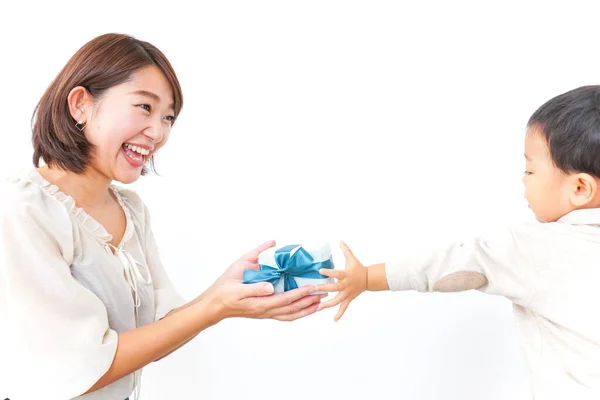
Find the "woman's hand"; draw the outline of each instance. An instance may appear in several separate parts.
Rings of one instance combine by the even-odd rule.
[[[268,241],[242,256],[229,267],[206,292],[204,297],[217,307],[220,319],[235,317],[258,318],[256,319],[269,318],[284,321],[292,321],[312,314],[317,311],[320,300],[325,295],[309,295],[315,291],[315,287],[307,286],[282,293],[273,294],[274,289],[272,283],[262,283],[246,284],[242,283],[243,273],[245,269],[259,270],[258,257],[261,252],[275,246],[275,241]]]

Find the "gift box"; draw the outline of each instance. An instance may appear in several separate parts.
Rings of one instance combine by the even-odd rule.
[[[329,244],[315,246],[289,245],[277,248],[271,248],[259,254],[258,262],[261,270],[245,270],[243,276],[243,283],[271,282],[274,286],[274,293],[278,293],[309,285],[334,283],[333,279],[320,274],[319,270],[324,268],[329,269],[334,269],[334,265]]]

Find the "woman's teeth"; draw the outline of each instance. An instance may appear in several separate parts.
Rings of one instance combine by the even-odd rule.
[[[150,151],[141,147],[134,146],[126,143],[126,144],[122,145],[126,148],[138,153],[142,155],[148,155]]]

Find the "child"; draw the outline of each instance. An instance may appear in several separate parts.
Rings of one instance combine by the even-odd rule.
[[[365,290],[415,290],[423,292],[456,292],[474,289],[490,294],[501,295],[512,301],[527,360],[532,376],[532,393],[535,400],[558,399],[600,399],[600,393],[600,266],[600,86],[587,86],[570,91],[551,99],[537,110],[529,120],[525,141],[526,170],[523,179],[526,199],[538,222],[516,226],[467,241],[453,243],[428,253],[413,254],[392,262],[365,267],[342,241],[341,246],[346,259],[346,270],[322,270],[321,274],[337,278],[337,283],[316,286],[317,291],[338,292],[335,298],[321,304],[320,310],[341,304],[335,319],[340,320],[351,301]]]
[[[270,318],[289,321],[314,313],[321,298],[308,286],[274,296],[271,283],[241,284],[243,271],[249,268],[258,269],[258,253],[275,245],[272,241],[258,247],[234,262],[210,288],[188,303],[175,290],[162,264],[152,230],[149,212],[139,195],[112,182],[133,183],[152,163],[153,156],[165,145],[182,106],[182,92],[174,70],[164,54],[152,44],[125,35],[107,34],[93,39],[76,52],[49,87],[37,106],[33,137],[35,167],[17,176],[3,190],[0,224],[0,358],[8,367],[2,378],[2,398],[21,399],[126,399],[140,384],[141,368],[175,351],[205,329],[231,317]]]

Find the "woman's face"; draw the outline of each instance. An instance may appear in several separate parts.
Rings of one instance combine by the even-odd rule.
[[[84,129],[87,140],[93,145],[88,166],[109,179],[127,184],[135,181],[140,177],[144,164],[167,142],[174,119],[173,92],[167,79],[156,66],[149,66],[139,70],[126,82],[108,89],[100,99],[94,99],[93,109]]]

